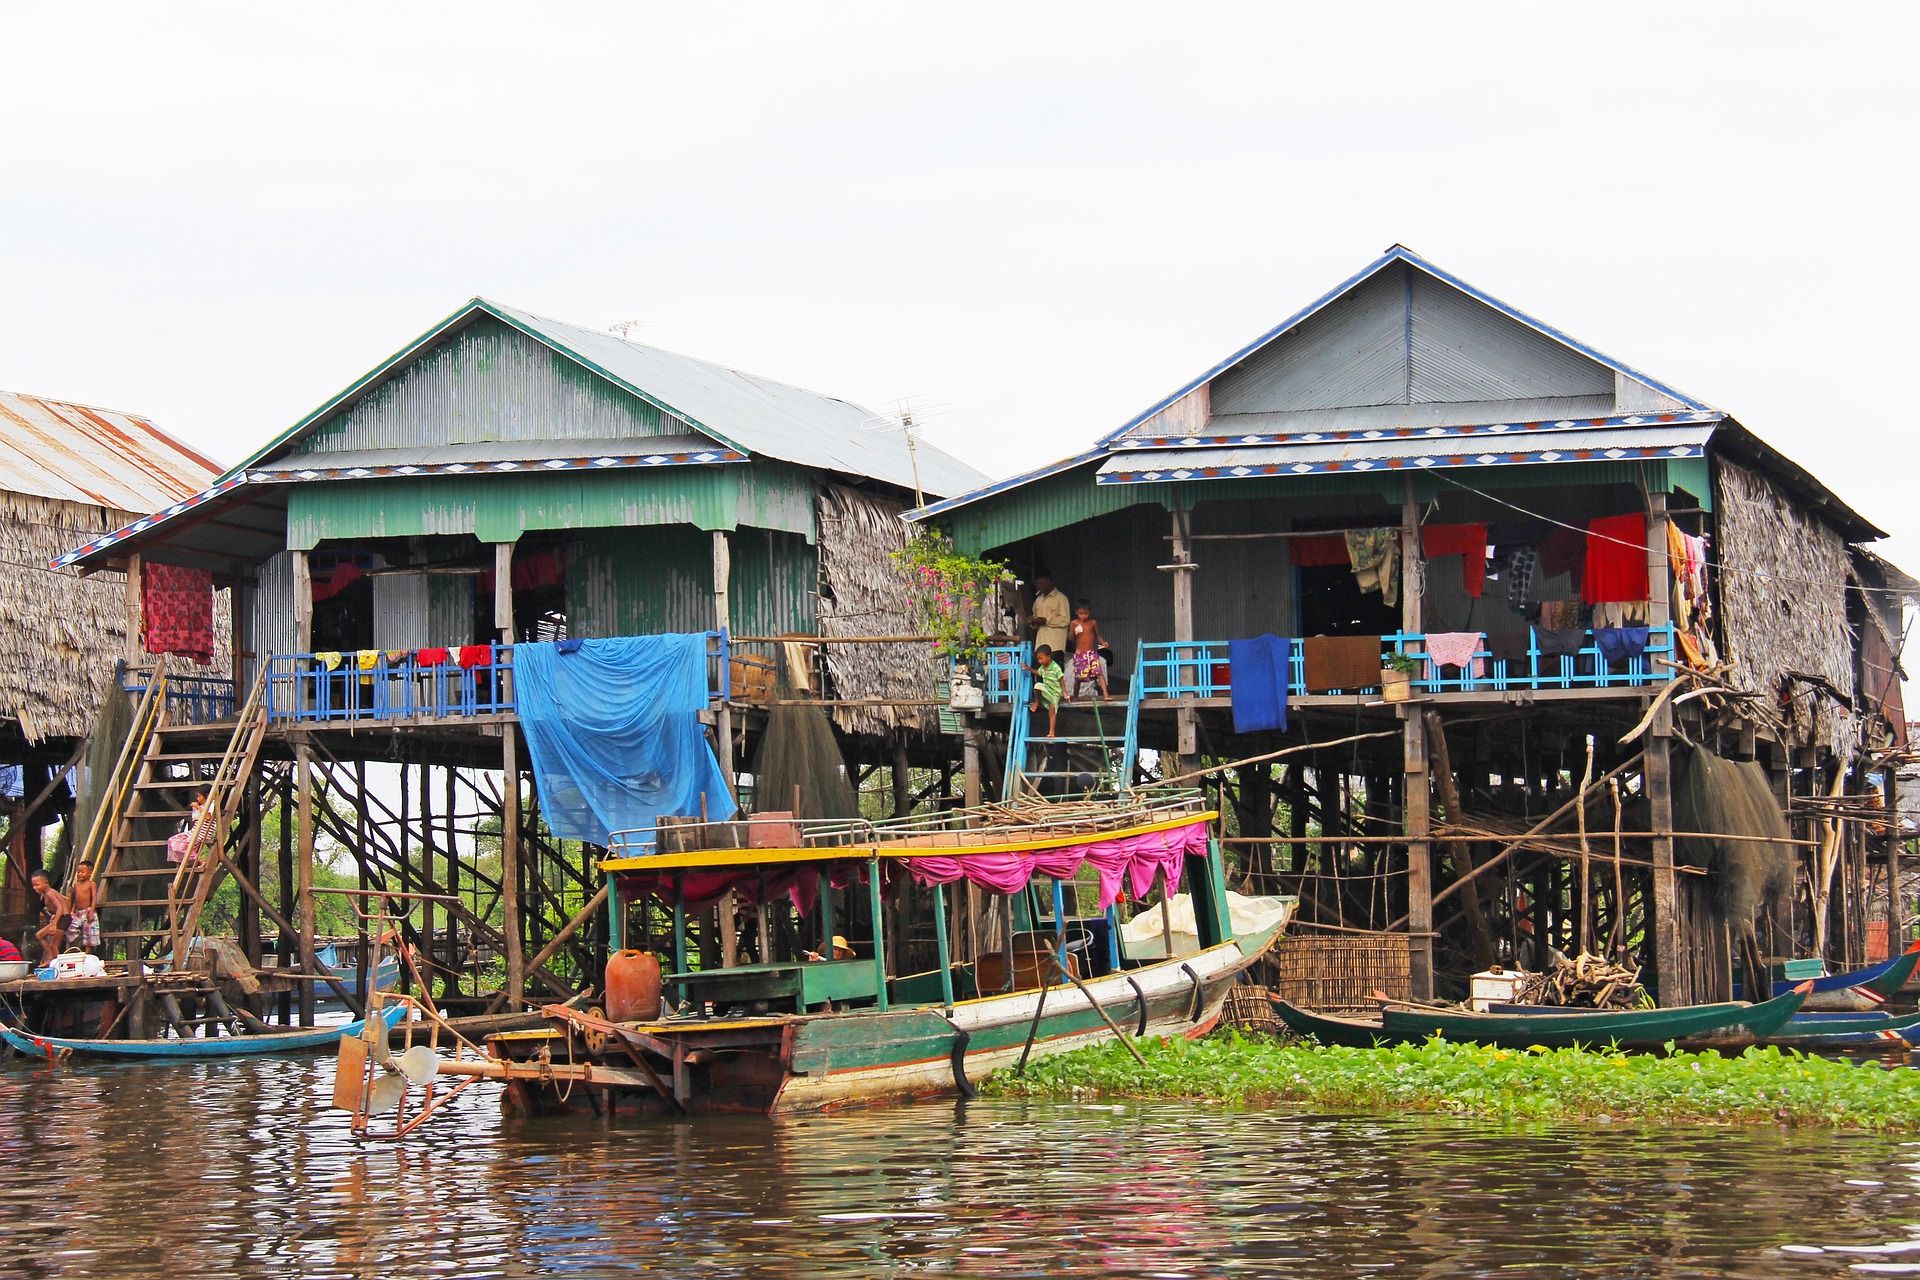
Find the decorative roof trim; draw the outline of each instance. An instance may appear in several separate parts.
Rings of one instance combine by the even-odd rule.
[[[412,464],[372,467],[276,469],[268,468],[233,473],[212,487],[51,560],[49,567],[56,569],[68,567],[192,511],[210,501],[242,487],[343,480],[396,479],[465,475],[533,474],[710,465],[749,461],[748,454],[734,449],[710,450],[474,463]]]
[[[903,512],[902,519],[916,523],[1011,489],[1064,472],[1108,456],[1108,450],[1096,448],[1027,472],[1006,478],[970,492]]]
[[[1129,437],[1112,442],[1111,454],[1119,455],[1144,450],[1229,448],[1264,445],[1316,444],[1355,441],[1430,439],[1518,435],[1599,428],[1652,426],[1720,422],[1724,415],[1716,411],[1698,410],[1685,412],[1635,414],[1597,418],[1565,419],[1474,425],[1386,428],[1336,431],[1307,431],[1272,434],[1196,435],[1173,437]]]
[[[1177,482],[1217,479],[1223,480],[1335,473],[1363,473],[1576,462],[1695,458],[1706,456],[1704,444],[1642,447],[1490,453],[1470,455],[1426,455],[1409,458],[1343,460],[1199,468],[1149,469],[1098,474],[1095,482],[1102,485]]]

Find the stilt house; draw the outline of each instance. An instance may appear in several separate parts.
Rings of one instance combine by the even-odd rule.
[[[1005,561],[1027,582],[1042,574],[1088,605],[1113,653],[1115,704],[1070,704],[1053,736],[1024,715],[1023,648],[987,654],[988,707],[976,740],[1007,759],[1008,786],[1047,789],[1113,760],[1131,778],[1158,751],[1160,777],[1282,750],[1231,774],[1229,836],[1250,879],[1302,897],[1301,936],[1282,949],[1278,979],[1313,1004],[1359,1003],[1374,984],[1425,996],[1492,962],[1524,963],[1541,949],[1611,951],[1645,965],[1665,1003],[1726,996],[1729,922],[1714,870],[1677,865],[1671,755],[1681,738],[1766,767],[1782,810],[1808,796],[1865,795],[1905,743],[1895,670],[1911,581],[1862,549],[1882,531],[1723,410],[1589,347],[1399,247],[1077,454],[911,513],[950,532],[960,551]],[[1781,956],[1809,945],[1814,878],[1803,865],[1793,900],[1775,904],[1765,940]],[[1231,641],[1278,636],[1278,677],[1232,661]],[[1857,957],[1868,880],[1864,836],[1845,936]],[[1575,840],[1579,818],[1622,839]],[[1236,733],[1236,718],[1271,727]]]
[[[240,932],[257,959],[261,913],[280,930],[284,962],[311,963],[309,882],[316,830],[357,854],[363,881],[443,896],[470,893],[479,876],[505,904],[504,927],[472,907],[428,906],[418,941],[433,964],[468,973],[474,948],[506,958],[510,987],[566,991],[575,984],[547,967],[556,954],[595,975],[607,941],[604,922],[554,936],[600,883],[593,853],[548,840],[521,804],[524,752],[514,703],[513,652],[516,643],[706,631],[714,658],[707,718],[722,759],[740,767],[767,701],[781,637],[897,637],[913,631],[904,574],[887,558],[906,538],[899,515],[921,495],[947,495],[980,485],[983,475],[856,404],[475,298],[212,483],[165,509],[48,559],[87,574],[151,562],[206,571],[234,583],[243,666],[237,699],[197,731],[175,716],[151,738],[151,789],[207,784],[228,813],[235,872],[251,902]],[[836,726],[855,757],[944,750],[932,714],[935,672],[925,645],[829,643],[814,661],[785,663],[800,693],[842,693]],[[281,886],[258,886],[260,808],[277,800],[301,816],[282,824]],[[165,951],[156,931],[188,922],[178,903],[129,930],[128,951]],[[402,764],[397,793],[365,784],[369,761]],[[469,863],[475,834],[502,847],[496,873]],[[124,834],[145,812],[135,800],[122,825]],[[481,769],[505,774],[507,785],[477,781]]]

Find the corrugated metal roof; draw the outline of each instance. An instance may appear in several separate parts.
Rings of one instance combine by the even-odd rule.
[[[208,487],[219,473],[218,465],[135,414],[88,407],[19,393],[0,392],[0,490],[92,505],[125,512],[144,513],[175,503]]]
[[[483,315],[500,320],[716,441],[748,453],[914,489],[916,459],[920,488],[931,497],[958,493],[985,483],[987,476],[921,439],[912,458],[904,434],[862,406],[698,359],[634,343],[607,332],[588,329],[477,297],[282,435],[235,470],[276,465],[276,454],[347,406],[378,390],[398,369]]]
[[[270,468],[250,468],[250,475],[265,471],[294,473],[309,469],[324,471],[460,464],[477,465],[509,461],[525,462],[564,458],[620,457],[636,454],[636,445],[645,445],[644,453],[688,453],[713,449],[714,441],[703,435],[548,440],[507,440],[472,443],[425,443],[412,447],[290,453],[275,457]]]
[[[1433,441],[1392,437],[1298,445],[1127,452],[1110,458],[1099,468],[1099,484],[1152,483],[1271,475],[1595,461],[1613,461],[1644,457],[1677,458],[1702,456],[1716,424],[1694,423],[1676,426],[1630,427],[1552,433],[1551,439],[1527,439],[1517,448],[1456,450],[1464,442],[1454,438],[1446,442],[1456,448],[1437,452]]]

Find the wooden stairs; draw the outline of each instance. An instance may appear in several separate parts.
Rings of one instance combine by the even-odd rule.
[[[209,896],[228,872],[223,850],[240,814],[245,789],[257,765],[267,726],[264,665],[236,719],[206,724],[174,724],[167,721],[164,673],[156,672],[136,708],[133,725],[105,793],[102,811],[90,829],[79,861],[93,865],[100,890],[102,920],[129,926],[102,931],[102,956],[162,967],[185,955]],[[190,820],[192,797],[204,790],[208,796],[192,842],[195,853],[175,863],[167,861],[167,838]]]

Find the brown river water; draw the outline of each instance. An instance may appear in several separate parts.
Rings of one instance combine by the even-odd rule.
[[[1282,1107],[1239,1110],[1192,1104],[936,1103],[796,1119],[507,1121],[482,1089],[405,1145],[357,1145],[327,1103],[331,1060],[297,1059],[182,1067],[0,1065],[0,1277],[456,1277],[614,1276],[765,1277],[1648,1276],[1815,1277],[1920,1272],[1920,1143],[1899,1138],[1710,1127],[1511,1127],[1416,1115],[1336,1115]]]

